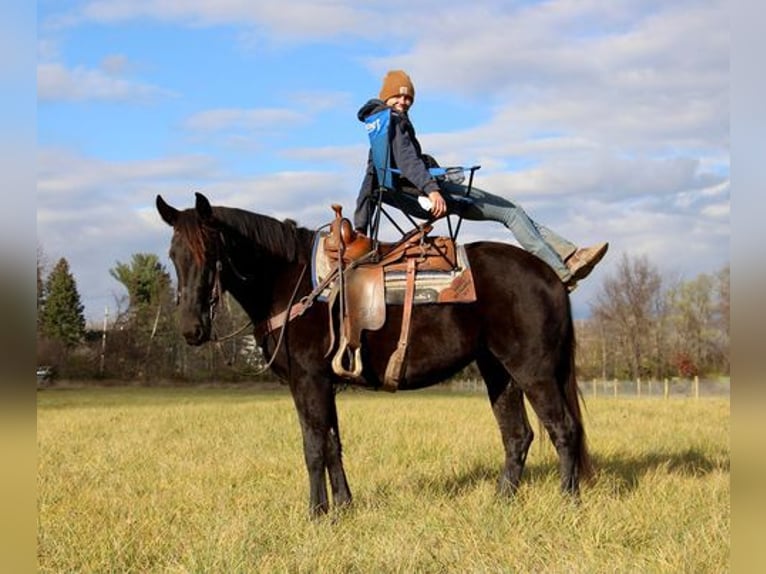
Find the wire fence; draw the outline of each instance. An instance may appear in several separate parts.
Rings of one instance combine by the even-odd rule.
[[[634,380],[610,380],[596,379],[589,381],[579,381],[580,390],[584,396],[593,396],[622,398],[631,397],[662,398],[666,399],[682,397],[700,398],[705,397],[730,397],[730,380],[726,378],[703,378],[695,377],[690,379],[673,378],[661,380],[642,379]],[[486,392],[486,388],[482,379],[466,379],[448,383],[447,387],[453,391],[464,392]]]

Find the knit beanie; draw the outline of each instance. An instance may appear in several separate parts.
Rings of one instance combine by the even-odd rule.
[[[414,102],[415,92],[413,83],[407,73],[402,70],[392,70],[387,73],[383,81],[382,87],[380,91],[379,98],[385,102],[385,101],[394,96],[401,95],[406,95],[411,97]]]

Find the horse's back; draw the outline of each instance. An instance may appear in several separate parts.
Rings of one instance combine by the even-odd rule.
[[[531,296],[560,303],[569,299],[564,285],[550,266],[534,255],[514,245],[498,242],[482,241],[464,245],[476,283],[477,299],[489,302],[496,298],[503,299],[503,295],[514,293],[519,297]]]
[[[572,334],[571,308],[566,288],[552,268],[531,253],[510,244],[484,241],[465,245],[474,278],[477,300],[477,312],[484,320],[484,335],[490,347],[504,346],[507,354],[509,344],[515,348],[514,356],[521,357],[527,353],[539,352],[543,348],[548,349],[557,347],[557,341],[567,343]]]

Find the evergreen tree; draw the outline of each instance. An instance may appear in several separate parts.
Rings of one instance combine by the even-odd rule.
[[[129,311],[134,315],[149,306],[157,305],[169,295],[171,282],[170,277],[156,254],[136,253],[132,257],[130,265],[118,261],[115,268],[109,270],[110,275],[125,286],[128,292],[129,300]]]
[[[42,248],[38,245],[37,256],[37,278],[36,276],[37,284],[37,332],[40,333],[42,329],[42,314],[44,309],[45,301],[44,269],[44,258]]]
[[[41,315],[41,329],[44,335],[51,339],[59,341],[68,349],[76,345],[82,340],[85,333],[85,319],[83,313],[84,308],[81,302],[74,277],[71,273],[67,260],[62,257],[50,273],[44,286],[44,304]]]

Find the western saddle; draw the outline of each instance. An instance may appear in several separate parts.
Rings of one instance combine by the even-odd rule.
[[[331,224],[329,233],[324,236],[322,249],[333,270],[334,282],[329,299],[330,309],[334,308],[336,298],[340,303],[340,341],[332,361],[334,373],[354,381],[362,381],[361,335],[364,330],[374,331],[382,328],[386,319],[386,304],[385,281],[387,274],[405,274],[405,285],[401,329],[397,346],[389,360],[382,385],[384,390],[396,391],[402,379],[409,341],[410,325],[415,295],[416,275],[420,272],[453,272],[454,277],[449,288],[440,294],[437,303],[475,301],[475,294],[470,273],[459,273],[455,242],[449,237],[429,237],[432,226],[428,223],[421,224],[394,243],[373,242],[371,238],[355,231],[347,218],[343,217],[341,205],[332,205],[335,217]],[[332,352],[335,340],[333,333],[328,354]]]

